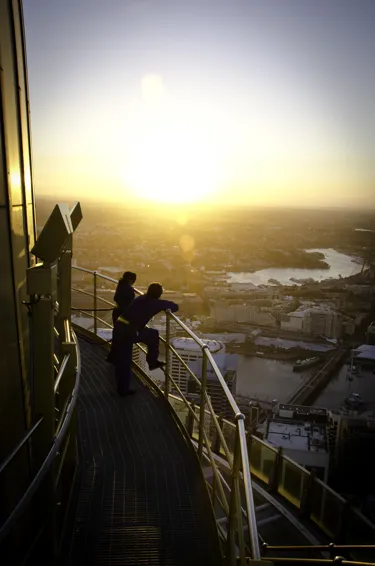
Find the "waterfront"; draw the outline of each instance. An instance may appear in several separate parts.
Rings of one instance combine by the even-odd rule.
[[[270,268],[257,271],[253,273],[249,272],[228,273],[228,282],[233,283],[251,283],[255,285],[268,284],[270,279],[274,279],[284,285],[292,285],[296,284],[290,279],[313,279],[316,281],[322,281],[331,278],[337,279],[339,276],[346,277],[353,275],[361,271],[361,265],[357,262],[353,261],[353,257],[338,252],[333,249],[309,249],[308,252],[322,252],[325,256],[325,261],[330,265],[329,269],[308,269],[286,268]]]
[[[238,364],[236,391],[237,395],[256,398],[269,401],[276,399],[280,402],[286,402],[292,393],[297,389],[301,382],[306,381],[311,374],[312,369],[301,372],[293,372],[293,363],[285,361],[274,360],[242,355],[238,355]]]
[[[359,375],[353,375],[353,381],[347,380],[348,368],[347,364],[344,364],[337,372],[316,400],[313,406],[331,409],[339,409],[348,395],[354,392],[359,394],[365,403],[366,408],[371,409],[375,409],[375,376],[371,370],[365,369],[360,370]]]

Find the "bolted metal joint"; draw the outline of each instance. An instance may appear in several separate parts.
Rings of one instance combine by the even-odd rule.
[[[241,421],[239,420],[245,421],[245,415],[242,413],[240,412],[235,415],[235,421]]]

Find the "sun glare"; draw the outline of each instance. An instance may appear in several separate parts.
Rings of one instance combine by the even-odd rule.
[[[149,135],[134,150],[127,169],[126,180],[128,185],[139,197],[161,202],[177,203],[192,202],[202,200],[215,189],[215,160],[209,148],[201,143],[197,135],[185,131],[177,132],[163,130]]]
[[[204,200],[207,196],[218,188],[220,163],[217,140],[202,125],[199,115],[199,109],[189,108],[177,108],[168,97],[160,75],[148,75],[142,79],[142,96],[143,106],[133,125],[134,133],[126,157],[124,180],[127,187],[139,198],[161,203],[191,203]]]

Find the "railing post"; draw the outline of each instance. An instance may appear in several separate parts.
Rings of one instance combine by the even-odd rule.
[[[305,489],[302,495],[300,507],[300,512],[301,516],[306,518],[309,517],[311,510],[311,501],[312,493],[314,482],[316,475],[314,470],[310,470],[309,474],[309,480]]]
[[[251,550],[253,559],[260,560],[260,552],[254,500],[252,489],[252,483],[250,469],[250,461],[248,455],[246,456],[247,449],[246,436],[244,422],[244,415],[238,413],[235,418],[237,423],[239,439],[241,446],[242,469],[245,492],[244,490],[247,518],[247,524],[249,533]]]
[[[194,419],[190,411],[189,411],[187,415],[186,422],[186,428],[190,437],[192,438],[193,437],[194,425]],[[191,408],[195,415],[195,404],[194,400],[191,404]]]
[[[166,311],[166,360],[165,383],[164,392],[165,396],[168,400],[170,389],[170,318],[169,311]]]
[[[198,452],[199,459],[202,459],[203,449],[204,436],[205,412],[205,396],[207,384],[207,361],[206,350],[208,347],[206,344],[202,349],[202,365],[201,384],[200,407],[199,429]]]
[[[212,447],[213,452],[214,452],[217,454],[221,453],[220,452],[221,443],[219,433],[216,431],[215,439],[213,444]],[[218,423],[221,430],[223,429],[223,416],[221,415],[219,415],[218,419]]]
[[[58,281],[57,294],[59,306],[58,317],[58,323],[57,327],[59,334],[60,345],[68,339],[68,338],[65,334],[64,320],[71,320],[71,289],[72,285],[71,278],[71,270],[72,244],[73,240],[72,235],[69,235],[65,244],[65,248],[58,261]],[[59,351],[60,357],[62,356],[61,351]]]
[[[215,474],[213,474],[212,483],[212,491],[211,495],[212,501],[212,505],[215,513],[216,492],[216,478]]]
[[[236,562],[236,551],[235,530],[236,516],[237,512],[241,512],[241,502],[236,501],[239,491],[236,485],[238,481],[240,470],[241,459],[239,435],[238,422],[236,424],[236,431],[231,480],[231,488],[229,510],[227,529],[226,558],[226,566],[233,566]],[[239,503],[239,509],[237,508]]]
[[[93,298],[94,318],[94,334],[97,335],[97,273],[98,272],[94,271],[93,276],[93,293],[94,297]]]
[[[277,491],[279,484],[280,477],[281,473],[281,469],[283,460],[283,448],[279,447],[275,461],[275,464],[271,474],[270,475],[269,483],[268,485],[271,491],[273,492]]]
[[[62,402],[60,405],[60,410],[63,411],[66,407],[68,401],[74,388],[76,377],[77,362],[76,347],[75,342],[66,342],[62,344],[62,350],[63,354],[70,354],[70,355],[66,369],[61,381],[60,390],[60,395]],[[70,424],[70,439],[68,448],[66,454],[66,461],[74,468],[76,460],[76,417],[75,413],[72,417]]]
[[[60,451],[60,460],[59,465],[61,466],[59,476],[56,480],[56,488],[60,503],[59,510],[60,514],[64,516],[67,509],[67,503],[72,488],[77,460],[77,420],[76,411],[74,409],[66,436],[66,445],[63,453],[63,447]],[[62,344],[62,355],[70,354],[69,358],[59,389],[61,401],[60,408],[61,413],[66,410],[67,404],[71,397],[75,384],[77,368],[77,361],[76,344],[73,342],[66,342]],[[61,414],[60,418],[63,418]]]

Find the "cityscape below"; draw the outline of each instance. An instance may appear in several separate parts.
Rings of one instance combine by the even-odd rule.
[[[297,566],[375,566],[375,203],[374,194],[375,0],[319,0],[67,0],[0,0],[0,294],[2,314],[0,321],[0,560],[1,566],[103,566],[107,564],[158,566]]]
[[[163,224],[149,225],[146,212],[117,211],[92,205],[82,227],[77,231],[73,264],[117,280],[126,269],[137,270],[137,288],[144,293],[149,282],[158,279],[164,286],[164,297],[179,303],[179,318],[208,345],[220,370],[243,412],[251,417],[252,430],[273,445],[284,449],[286,454],[343,493],[352,493],[361,509],[374,520],[374,495],[370,479],[363,477],[358,490],[358,470],[349,463],[365,438],[368,446],[375,441],[375,373],[374,252],[374,213],[364,212],[271,210],[267,209],[221,211],[203,220],[193,215],[182,223],[168,217]],[[90,316],[77,310],[92,308],[92,299],[80,292],[92,293],[92,283],[86,273],[73,269],[73,322],[92,331],[94,323]],[[191,338],[182,338],[181,328],[171,322],[170,334],[174,347],[195,374],[199,376],[202,354]],[[208,374],[208,388],[215,411],[229,419],[230,409],[214,374]],[[183,392],[194,399],[196,389],[188,373],[177,360],[171,361],[172,375]],[[99,297],[112,302],[115,285],[102,278],[97,290]],[[37,205],[37,222],[41,224],[49,209],[48,201],[40,199]],[[166,316],[158,315],[151,323],[166,338]],[[99,325],[98,334],[107,340],[111,340],[111,331]],[[158,369],[152,376],[163,388],[164,374]],[[142,368],[148,371],[143,353],[134,352]],[[101,314],[101,319],[110,322],[111,313],[109,308]],[[311,407],[302,417],[301,406]],[[347,474],[337,473],[345,467]],[[362,453],[364,467],[367,456]]]

